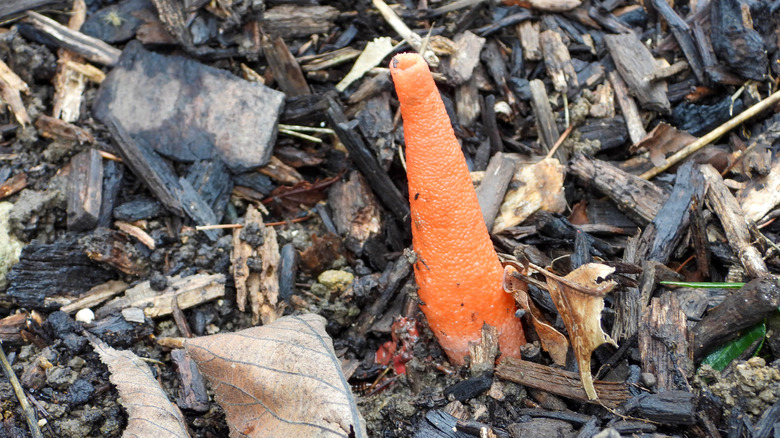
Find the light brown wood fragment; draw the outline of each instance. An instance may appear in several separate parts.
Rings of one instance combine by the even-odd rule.
[[[580,6],[582,0],[530,0],[529,2],[532,8],[542,11],[549,12],[564,12],[572,10]]]
[[[453,85],[458,85],[467,82],[471,77],[474,70],[479,63],[480,58],[479,56],[485,43],[485,39],[476,35],[469,31],[466,31],[457,35],[454,40],[456,47],[455,53],[451,56],[445,59],[441,66],[442,72],[449,78]]]
[[[128,284],[122,281],[112,280],[92,288],[76,300],[64,305],[59,310],[71,314],[85,308],[90,308],[98,305],[122,292],[128,288]]]
[[[17,75],[0,59],[0,99],[9,105],[18,123],[24,126],[32,122],[21,99],[21,93],[27,94],[29,91],[27,84]]]
[[[455,89],[455,93],[456,115],[461,126],[468,127],[472,126],[481,113],[481,106],[479,100],[479,91],[474,77],[468,81]]]
[[[64,120],[44,115],[40,115],[36,121],[35,125],[41,135],[47,138],[68,140],[72,141],[76,141],[81,144],[86,143],[94,143],[94,138],[89,131],[85,129],[70,123]]]
[[[118,229],[134,237],[148,248],[154,250],[156,246],[153,238],[147,233],[142,229],[136,226],[126,222],[120,221],[116,221],[114,224]]]
[[[577,75],[572,65],[570,55],[567,48],[564,44],[560,34],[552,29],[548,29],[541,33],[540,37],[540,41],[546,69],[552,81],[554,89],[561,93],[566,93],[571,89],[577,89],[579,86]]]
[[[641,141],[647,134],[641,119],[636,103],[629,94],[625,83],[619,75],[615,71],[608,73],[608,78],[614,90],[615,96],[621,109],[628,131],[631,141],[635,144]]]
[[[57,72],[53,81],[55,92],[53,99],[53,116],[66,122],[73,122],[79,118],[83,92],[86,86],[86,77],[78,71],[67,67],[68,63],[80,64],[83,60],[80,56],[61,47],[58,51],[58,61]],[[86,5],[84,0],[75,0],[67,27],[72,30],[78,31],[84,23],[86,16]]]
[[[128,296],[136,292],[154,295],[131,300],[129,307],[135,307],[142,308],[146,316],[154,318],[172,314],[171,299],[176,297],[179,307],[184,310],[224,296],[225,292],[225,276],[221,274],[198,274],[188,277],[175,277],[169,279],[169,285],[161,294],[150,289],[148,280],[127,291]],[[137,288],[143,289],[138,291],[132,291]]]
[[[538,61],[542,59],[542,54],[540,42],[540,25],[538,21],[527,20],[520,23],[516,26],[516,32],[521,44],[524,59],[528,61]]]
[[[469,366],[472,375],[479,375],[485,372],[493,370],[499,351],[498,340],[498,333],[496,328],[485,323],[482,328],[480,342],[469,342],[469,355],[471,359]]]
[[[550,104],[547,92],[544,83],[540,80],[536,79],[529,82],[532,97],[530,102],[535,116],[537,129],[540,141],[546,152],[550,151],[554,146],[560,136]],[[565,162],[566,158],[563,150],[559,148],[556,152],[556,156],[561,162]]]
[[[293,56],[285,42],[281,37],[272,38],[265,35],[262,40],[263,51],[274,78],[278,84],[280,89],[289,97],[300,96],[312,93],[307,83],[300,66]]]
[[[22,172],[17,174],[0,184],[0,199],[10,196],[24,189],[27,185],[28,178],[27,177],[27,173]]]
[[[740,261],[751,279],[769,275],[769,271],[761,255],[752,242],[747,222],[744,214],[736,199],[725,185],[723,179],[715,168],[708,164],[701,167],[702,172],[707,183],[707,199],[711,205],[713,210],[719,218],[726,234],[727,240],[733,251]]]
[[[618,71],[630,90],[637,98],[643,108],[667,114],[671,111],[671,105],[667,97],[667,86],[665,81],[648,82],[644,79],[656,70],[657,64],[650,51],[638,38],[632,31],[631,33],[605,35],[604,39]]]
[[[626,384],[617,382],[611,382],[597,381],[593,382],[598,396],[598,400],[589,400],[577,373],[569,372],[539,364],[508,357],[502,360],[496,368],[496,376],[516,383],[545,391],[572,399],[597,404],[602,404],[610,408],[614,408],[629,399],[631,395]]]
[[[776,207],[780,202],[780,157],[776,156],[774,162],[767,175],[757,178],[751,179],[739,195],[739,201],[747,220],[757,222]]]
[[[332,218],[338,232],[344,237],[347,248],[357,255],[361,255],[364,247],[368,240],[380,235],[382,228],[382,220],[379,206],[368,184],[359,172],[353,170],[347,180],[338,182],[331,187],[328,194],[328,204],[333,212]]]
[[[93,62],[104,65],[113,66],[117,63],[121,52],[120,50],[98,39],[70,29],[45,16],[32,11],[28,11],[26,21],[38,30],[53,38],[60,47],[66,48]]]

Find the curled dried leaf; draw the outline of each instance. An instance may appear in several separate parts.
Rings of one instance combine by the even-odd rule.
[[[128,415],[128,425],[123,433],[123,437],[133,437],[180,438],[189,437],[181,411],[175,405],[171,403],[147,364],[139,357],[130,351],[114,349],[93,335],[85,331],[86,335],[99,355],[102,362],[106,364],[110,372],[110,381],[116,386],[120,396],[120,401],[127,411]]]
[[[342,372],[339,359],[335,356],[331,339],[325,331],[325,319],[317,315],[308,315],[282,317],[271,324],[234,333],[222,334],[187,340],[184,347],[211,383],[217,400],[225,411],[231,437],[366,437],[365,426],[352,396],[351,389]]]
[[[581,381],[590,400],[598,399],[594,386],[590,369],[591,354],[596,348],[605,343],[609,343],[617,347],[616,342],[601,329],[601,312],[604,307],[603,297],[613,289],[618,283],[607,277],[615,272],[615,268],[596,263],[589,263],[573,271],[563,278],[544,270],[539,271],[546,277],[548,289],[563,320],[569,334],[569,338],[579,367]]]
[[[527,284],[522,280],[518,274],[518,270],[513,265],[507,265],[504,269],[504,273],[503,286],[505,291],[511,293],[520,307],[528,312],[534,327],[541,341],[542,348],[549,353],[554,362],[558,365],[565,366],[567,352],[569,347],[569,343],[564,335],[549,324],[539,308],[538,309],[529,296],[527,292]]]

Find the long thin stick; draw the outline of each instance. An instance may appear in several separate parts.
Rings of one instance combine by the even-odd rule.
[[[729,131],[761,112],[780,102],[780,91],[777,91],[763,100],[705,135],[669,157],[663,165],[655,167],[640,175],[641,178],[649,180],[686,158],[693,153],[716,140]]]
[[[22,408],[32,436],[35,438],[44,438],[39,428],[35,414],[25,394],[23,389],[10,364],[2,348],[2,342],[0,342],[0,363],[7,377],[13,388]]]

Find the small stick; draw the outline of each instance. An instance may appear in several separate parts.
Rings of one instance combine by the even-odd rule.
[[[563,132],[554,145],[550,150],[545,158],[548,159],[552,157],[568,136],[572,131],[575,125],[569,125],[567,129]]]
[[[640,178],[649,180],[673,166],[693,153],[716,140],[729,131],[765,110],[780,102],[780,91],[777,91],[760,102],[751,107],[682,149],[668,158],[665,163],[660,166],[655,167],[640,175]]]
[[[17,377],[16,376],[2,348],[2,343],[0,340],[0,362],[7,377],[13,388],[22,408],[32,436],[35,438],[43,438],[43,435],[39,429],[35,413],[32,408]]]
[[[372,2],[385,20],[408,44],[422,55],[430,66],[435,67],[439,65],[439,59],[433,51],[422,47],[423,43],[423,39],[411,30],[389,6],[382,0],[372,0]]]

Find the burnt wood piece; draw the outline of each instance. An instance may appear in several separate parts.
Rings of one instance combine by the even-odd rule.
[[[119,152],[125,163],[149,188],[155,196],[170,212],[182,218],[185,214],[185,209],[177,195],[180,190],[177,178],[166,162],[145,143],[135,141],[116,119],[109,118],[105,123],[113,138]]]
[[[648,309],[644,311],[639,332],[639,350],[641,357],[642,370],[654,375],[657,380],[657,387],[660,392],[674,390],[691,390],[687,378],[693,367],[690,347],[687,337],[687,317],[681,309],[678,299],[671,292],[666,292],[659,298],[653,298]]]
[[[719,305],[710,311],[693,329],[693,346],[694,360],[698,362],[707,353],[711,350],[735,339],[744,331],[752,327],[777,310],[780,305],[780,285],[773,276],[765,276],[751,281],[728,297]]]
[[[518,415],[527,415],[531,417],[544,418],[548,418],[562,420],[575,425],[585,425],[595,417],[589,415],[579,414],[568,410],[562,411],[553,411],[544,409],[526,408],[518,408],[520,409],[515,409]]]
[[[711,105],[701,105],[688,102],[684,102],[676,106],[672,114],[672,120],[674,124],[678,129],[687,131],[694,136],[702,136],[710,132],[728,121],[738,114],[742,113],[745,107],[741,99],[732,102],[731,96],[725,96],[721,101]]]
[[[202,413],[209,410],[209,398],[204,377],[199,371],[196,364],[186,353],[183,349],[176,349],[171,351],[171,358],[180,381],[179,394],[176,401],[177,406],[183,409],[189,409]]]
[[[41,114],[36,120],[35,125],[41,135],[48,138],[76,141],[80,144],[89,143],[94,143],[94,138],[88,130],[72,124],[60,119]]]
[[[548,29],[541,33],[540,37],[540,41],[546,69],[555,90],[561,93],[567,93],[571,89],[578,89],[579,85],[576,73],[572,64],[571,57],[567,48],[564,44],[560,34],[554,30]]]
[[[31,25],[35,32],[42,34],[47,43],[66,49],[79,55],[91,61],[103,65],[112,66],[116,65],[120,58],[121,51],[100,40],[70,29],[47,17],[32,11],[27,11],[25,22]],[[22,33],[26,32],[26,28],[22,28]]]
[[[62,0],[15,0],[13,1],[5,1],[0,4],[0,22],[7,22],[11,19],[15,18],[29,10],[38,9],[45,9],[64,10],[70,2]]]
[[[127,235],[121,232],[104,228],[100,228],[82,238],[79,242],[83,245],[84,251],[92,260],[106,264],[126,274],[139,276],[144,275],[148,272],[149,266],[147,260],[143,257]]]
[[[484,101],[481,97],[479,92],[476,78],[473,77],[465,83],[455,88],[455,99],[457,122],[463,127],[471,127],[481,112],[483,124],[488,120],[482,105]],[[501,135],[496,132],[495,134],[488,132],[488,135]]]
[[[499,210],[507,189],[515,172],[516,162],[504,154],[499,152],[491,158],[486,170],[484,178],[477,190],[477,196],[488,231],[492,228],[497,214]]]
[[[108,160],[104,163],[103,170],[102,199],[98,222],[97,226],[105,227],[109,227],[111,223],[114,209],[124,177],[124,166],[116,161],[112,160]]]
[[[299,257],[298,252],[292,244],[288,243],[281,248],[280,255],[280,261],[278,269],[279,285],[279,297],[289,303],[291,298],[295,291],[295,280],[298,270]]]
[[[665,0],[651,0],[652,6],[667,22],[678,44],[700,84],[705,84],[706,81],[701,59],[691,33],[691,30],[687,23],[683,20]]]
[[[510,77],[506,63],[496,42],[492,40],[485,44],[480,56],[486,67],[490,76],[497,85],[503,96],[507,99],[507,103],[513,108],[517,108],[518,102],[514,94],[510,89],[506,79]]]
[[[0,319],[0,342],[13,343],[22,342],[23,338],[22,339],[21,331],[26,328],[27,314],[22,312],[20,312]]]
[[[233,183],[237,186],[246,187],[258,192],[263,195],[266,196],[270,195],[277,186],[272,181],[269,177],[258,172],[248,172],[237,175],[233,178]]]
[[[298,96],[285,97],[284,110],[280,117],[280,122],[287,124],[303,124],[309,122],[320,122],[322,113],[328,108],[328,101],[326,98],[327,94],[314,93]],[[361,87],[366,82],[374,80],[376,77],[361,83]],[[363,96],[359,101],[349,103],[356,103],[369,96]],[[389,85],[389,73],[387,73],[387,85]],[[336,95],[335,91],[333,91],[331,94]]]
[[[21,172],[4,181],[0,186],[0,199],[2,199],[12,195],[20,191],[26,187],[28,182],[27,172]],[[10,173],[10,168],[7,168],[9,171]]]
[[[645,77],[656,70],[656,63],[651,53],[633,32],[624,34],[612,35],[605,35],[604,39],[614,62],[620,75],[637,98],[641,106],[647,109],[660,112],[664,114],[669,114],[671,109],[670,103],[666,95],[667,90],[666,81],[646,82]]]
[[[542,209],[534,213],[535,224],[537,231],[540,235],[547,236],[558,239],[566,239],[572,242],[578,237],[586,239],[587,243],[590,248],[590,253],[599,257],[604,257],[608,254],[613,255],[617,253],[619,249],[613,246],[607,242],[583,232],[569,222],[565,217],[547,212]]]
[[[560,136],[555,122],[555,118],[550,105],[548,95],[544,83],[540,80],[536,79],[529,82],[531,93],[531,106],[533,111],[540,142],[546,152],[549,152],[554,146]],[[558,148],[554,156],[562,162],[566,161],[565,153],[563,148]]]
[[[694,198],[701,200],[704,194],[705,184],[698,168],[695,168],[692,161],[687,161],[678,169],[676,181],[672,192],[663,205],[654,219],[645,229],[640,240],[639,259],[657,261],[661,263],[666,263],[679,242],[688,230],[691,216],[691,204]]]
[[[504,151],[503,143],[502,140],[496,117],[495,108],[495,96],[491,94],[485,97],[482,112],[482,122],[487,133],[490,144],[490,150],[494,153]]]
[[[597,381],[593,382],[599,399],[589,400],[579,379],[578,373],[566,371],[518,359],[507,357],[500,362],[495,371],[496,376],[513,382],[576,400],[596,404],[602,404],[610,408],[614,408],[631,398],[631,394],[625,383]]]
[[[224,214],[233,187],[233,183],[231,175],[225,164],[219,158],[215,157],[211,160],[205,160],[199,161],[189,166],[186,178],[206,204],[213,210],[217,224]]]
[[[140,197],[122,204],[116,207],[113,212],[114,219],[127,222],[134,222],[140,220],[152,219],[166,212],[163,206],[153,198],[149,197]]]
[[[314,34],[327,34],[333,26],[334,21],[338,18],[340,11],[332,6],[283,4],[269,8],[262,13],[263,20],[261,24],[264,31],[272,35],[288,39],[304,37],[308,38]]]
[[[139,143],[144,143],[162,155],[184,162],[207,160],[218,155],[232,171],[241,172],[265,165],[270,159],[277,133],[276,124],[284,102],[284,94],[259,84],[249,82],[217,68],[211,67],[182,56],[163,55],[145,50],[138,41],[131,41],[124,49],[118,65],[107,76],[100,86],[93,108],[94,116],[107,125],[109,119],[116,119],[133,139]]]
[[[751,243],[751,236],[745,216],[738,202],[726,186],[722,178],[716,169],[707,163],[700,168],[707,185],[707,198],[711,205],[713,210],[720,220],[725,232],[729,245],[744,267],[750,279],[769,275],[769,271],[760,253]]]
[[[444,396],[449,399],[452,398],[462,402],[476,397],[489,389],[493,382],[492,371],[481,375],[462,380],[444,389]]]
[[[412,271],[410,263],[406,258],[402,256],[395,261],[388,264],[379,280],[379,295],[375,299],[368,309],[363,311],[354,327],[354,332],[358,338],[363,338],[377,321],[381,318],[387,307],[404,284]]]
[[[150,318],[144,317],[142,313],[138,315],[133,314],[133,309],[128,316],[133,315],[132,322],[126,318],[124,314],[117,310],[116,312],[97,320],[88,328],[88,332],[98,337],[113,347],[118,348],[127,348],[140,340],[153,334],[154,330],[154,324]],[[143,322],[134,318],[143,317]]]
[[[631,339],[631,343],[634,343],[633,337],[637,334],[640,319],[642,311],[646,305],[646,301],[642,300],[640,289],[637,287],[619,288],[614,294],[614,301],[615,317],[612,329],[611,336],[620,343],[621,349],[629,343],[625,340]],[[628,239],[623,255],[622,262],[628,264],[640,264],[641,262],[638,257],[639,233]]]
[[[68,229],[74,231],[84,231],[92,229],[97,225],[100,212],[102,199],[103,167],[102,158],[97,150],[91,148],[74,156],[71,160],[70,182],[68,192],[67,213],[68,211],[67,223]]]
[[[647,226],[655,217],[660,210],[667,195],[664,191],[654,184],[638,177],[627,173],[605,162],[579,154],[574,157],[569,164],[569,168],[572,173],[583,181],[586,186],[591,185],[599,191],[605,194],[630,218],[642,226]]]
[[[349,152],[350,158],[366,178],[373,191],[382,202],[395,216],[399,223],[408,223],[410,212],[408,204],[385,171],[379,164],[359,134],[355,130],[357,121],[348,121],[339,103],[335,99],[329,98],[329,107],[325,114],[329,124]]]
[[[393,124],[393,114],[390,107],[390,92],[382,92],[364,101],[362,109],[356,115],[360,130],[364,137],[373,148],[376,156],[383,168],[388,169],[396,155],[395,144],[393,134],[394,129]]]
[[[262,40],[262,46],[264,54],[274,78],[285,95],[291,97],[307,95],[312,93],[302,71],[300,66],[291,53],[284,40],[280,37],[271,38],[265,35]]]
[[[347,98],[347,103],[352,104],[356,104],[368,99],[375,95],[386,91],[390,91],[393,87],[391,78],[388,70],[383,70],[374,76],[363,80],[355,91]],[[322,99],[323,109],[317,112],[318,116],[328,108],[328,100]]]
[[[7,295],[16,299],[20,306],[37,309],[43,308],[44,298],[51,295],[76,295],[87,291],[91,288],[114,278],[115,274],[111,270],[102,269],[85,255],[80,244],[73,238],[58,239],[54,244],[43,244],[35,240],[24,247],[20,256],[20,260],[7,275],[8,284]]]
[[[599,418],[594,415],[580,428],[577,435],[573,438],[590,438],[594,436],[601,431]]]
[[[187,214],[197,225],[218,225],[219,221],[211,207],[200,195],[193,187],[189,181],[183,177],[179,177],[179,191],[177,194],[181,204],[184,207]],[[218,229],[210,229],[201,231],[213,242],[222,236],[222,231]]]
[[[755,438],[768,438],[771,436],[776,436],[777,424],[780,419],[780,401],[773,403],[772,407],[765,411],[755,426],[755,430],[752,436]]]
[[[633,416],[646,419],[666,425],[691,425],[696,423],[696,398],[691,392],[678,390],[671,390],[656,394],[648,393],[643,393],[634,397],[628,401],[621,407],[621,411]]]
[[[432,409],[427,412],[424,421],[420,421],[415,432],[414,438],[474,438],[472,434],[459,431],[458,426],[459,419],[440,409]]]
[[[624,145],[629,139],[629,134],[623,117],[618,116],[611,118],[587,118],[583,124],[577,128],[580,134],[580,141],[595,140],[601,142],[600,150],[603,151],[620,147]]]
[[[762,81],[767,73],[768,61],[762,36],[752,27],[752,22],[747,4],[739,0],[713,0],[710,7],[711,41],[719,59],[726,64],[735,72],[745,78]]]
[[[633,31],[619,20],[611,13],[596,6],[591,6],[588,10],[588,16],[601,26],[613,33],[618,34],[626,34],[633,33]]]

